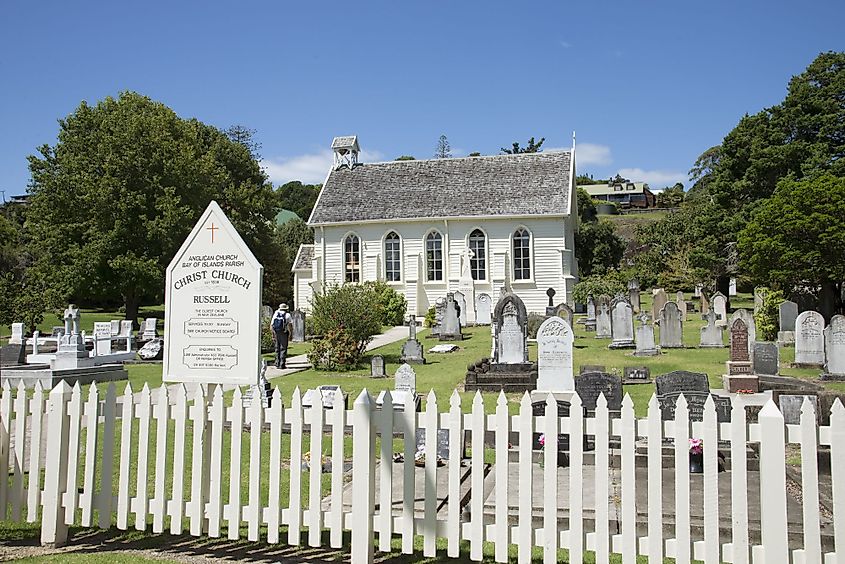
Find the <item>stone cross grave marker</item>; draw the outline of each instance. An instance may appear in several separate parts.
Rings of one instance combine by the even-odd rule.
[[[824,330],[825,324],[822,315],[814,311],[805,311],[798,315],[796,321],[795,350],[795,363],[805,365],[820,366],[824,364]]]
[[[416,315],[409,315],[409,338],[403,345],[400,361],[404,363],[417,364],[426,364],[423,347],[416,337]]]
[[[476,298],[476,322],[481,325],[491,325],[492,303],[491,296],[485,293],[479,293]]]
[[[538,351],[538,371],[537,390],[544,391],[568,391],[574,389],[573,366],[573,352],[574,334],[566,321],[559,317],[553,316],[545,320],[540,326],[537,333]]]
[[[762,376],[777,376],[779,373],[779,351],[776,343],[770,342],[755,342],[753,345],[753,353],[752,358],[754,374]]]
[[[660,312],[660,348],[683,348],[683,344],[682,340],[683,336],[681,313],[677,304],[673,302],[667,302]]]
[[[703,316],[706,321],[706,325],[700,328],[700,342],[699,346],[702,348],[720,348],[724,347],[723,336],[723,331],[722,327],[716,325],[716,315],[714,311],[709,311]]]

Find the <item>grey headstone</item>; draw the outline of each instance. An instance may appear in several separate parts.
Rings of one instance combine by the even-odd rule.
[[[292,333],[291,338],[292,342],[305,342],[305,313],[298,309],[291,312],[292,326]]]
[[[514,294],[508,292],[500,300],[495,309],[493,321],[495,325],[496,343],[494,362],[501,364],[519,364],[528,362],[527,337],[527,311],[524,304],[520,298]]]
[[[595,338],[600,339],[607,339],[611,338],[611,318],[608,305],[604,304],[600,304],[598,307],[598,312],[596,318],[596,334]]]
[[[817,423],[819,418],[818,397],[814,395],[778,394],[778,405],[784,418],[784,423],[795,425],[800,424],[801,418],[801,411],[805,397],[812,403]]]
[[[651,317],[654,321],[659,319],[659,312],[668,301],[668,296],[663,288],[657,288],[653,296],[653,300],[651,312]]]
[[[565,303],[561,303],[553,308],[551,314],[559,317],[565,320],[569,326],[574,332],[574,313],[572,309]]]
[[[621,410],[622,397],[622,386],[621,379],[613,374],[597,372],[589,372],[581,374],[575,378],[575,390],[581,399],[583,408],[589,410],[595,410],[599,396],[603,393],[607,401],[608,409],[612,411],[617,411]]]
[[[795,331],[796,320],[798,315],[798,306],[796,302],[785,300],[779,306],[779,325],[780,331]]]
[[[700,297],[702,294],[703,285],[701,284],[696,284],[694,288],[694,291],[693,296],[696,297]]]
[[[648,315],[643,311],[639,317],[640,323],[636,329],[636,345],[635,356],[654,356],[659,354],[659,350],[656,346],[654,334],[654,329],[652,325],[648,323]]]
[[[403,391],[412,394],[416,394],[416,374],[413,368],[408,364],[402,364],[397,370],[395,377],[394,390]]]
[[[830,376],[840,379],[845,378],[845,316],[841,315],[836,315],[831,318],[830,324],[826,331],[826,357],[825,372]]]
[[[440,340],[461,340],[462,337],[460,321],[457,310],[454,293],[447,293],[439,335]]]
[[[682,326],[681,313],[676,303],[672,302],[667,302],[661,310],[660,315],[660,344],[661,348],[683,348],[683,331]]]
[[[639,283],[636,279],[633,279],[628,282],[628,298],[632,306],[635,313],[639,313],[641,308],[640,294],[640,290]]]
[[[491,325],[492,316],[492,298],[486,293],[477,294],[476,301],[476,322],[480,325]]]
[[[382,378],[386,377],[384,357],[380,355],[374,355],[371,359],[371,378]]]
[[[753,346],[752,364],[754,373],[758,375],[779,375],[779,350],[776,343],[770,342],[755,342]]]
[[[656,392],[658,396],[663,395],[680,392],[709,392],[709,382],[707,374],[680,370],[672,372],[655,377]]]
[[[721,327],[716,325],[716,315],[714,311],[709,311],[703,316],[706,321],[706,325],[700,328],[700,347],[705,348],[719,348],[724,347],[723,336],[723,331]]]
[[[450,429],[437,429],[437,441],[436,454],[440,459],[448,460],[450,451]],[[416,430],[416,445],[418,451],[424,448],[426,444],[426,429],[418,428]]]
[[[403,345],[400,360],[402,363],[416,364],[425,364],[424,350],[422,345],[416,338],[411,340],[407,340]]]
[[[594,299],[592,295],[589,295],[587,300],[586,309],[586,316],[588,320],[596,320],[596,304]]]
[[[538,377],[536,389],[540,391],[568,391],[574,389],[573,368],[573,351],[574,335],[571,328],[564,319],[554,316],[547,319],[541,324],[537,332],[538,354]]]
[[[305,392],[302,397],[301,403],[303,407],[313,407],[316,401],[321,401],[323,409],[331,409],[334,405],[336,401],[341,401],[346,408],[348,401],[348,394],[342,391],[339,385],[322,385],[314,389],[310,389]]]
[[[795,349],[795,364],[819,365],[820,366],[824,364],[824,318],[818,313],[814,311],[805,311],[798,315],[796,322]]]
[[[703,315],[711,311],[710,303],[707,297],[703,291],[699,294],[700,304],[700,311],[702,315]],[[719,321],[717,316],[717,322]],[[720,325],[723,326],[725,325]]]
[[[683,394],[687,404],[689,416],[689,421],[703,421],[705,406],[708,398],[712,398],[716,412],[716,416],[717,422],[730,422],[731,418],[731,403],[730,398],[704,392],[686,391],[688,392],[675,392],[658,396],[662,419],[672,421],[675,419],[678,398]]]
[[[612,341],[609,348],[634,348],[633,310],[631,305],[626,299],[615,299],[611,305],[611,333]]]

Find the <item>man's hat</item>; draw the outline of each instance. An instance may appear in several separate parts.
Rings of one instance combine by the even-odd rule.
[[[279,309],[283,311],[287,311],[288,309],[288,307],[286,303],[282,303],[279,305]]]

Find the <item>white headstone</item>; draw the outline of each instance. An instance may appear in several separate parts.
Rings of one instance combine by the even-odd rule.
[[[119,320],[112,320],[111,319],[110,324],[111,336],[115,336],[119,335],[120,331],[120,327],[121,321]]]
[[[95,322],[94,325],[93,332],[95,343],[96,355],[101,356],[111,354],[111,334],[112,322]]]
[[[124,337],[130,337],[132,333],[133,325],[132,320],[124,320],[120,322],[120,329],[119,336]]]
[[[824,318],[818,312],[812,311],[805,311],[797,316],[795,329],[796,333],[795,338],[795,364],[823,365],[825,360],[824,341]]]
[[[737,282],[735,278],[730,278],[729,283],[729,296],[732,297],[737,295]]]
[[[12,323],[11,327],[12,331],[11,337],[9,340],[9,344],[23,344],[24,327],[24,323]]]
[[[166,382],[190,382],[245,385],[256,385],[260,368],[261,304],[263,269],[216,202],[212,201],[168,267],[165,296],[165,350],[162,379]]]
[[[611,320],[608,305],[601,303],[598,308],[598,312],[596,316],[596,334],[595,338],[604,339],[611,338]]]
[[[574,334],[566,321],[559,317],[553,316],[545,320],[540,326],[537,333],[538,351],[538,370],[537,391],[563,391],[574,390],[573,363],[573,352]]]
[[[487,293],[481,293],[476,298],[476,323],[480,325],[490,325],[492,320],[491,316],[492,314],[492,299]]]
[[[716,325],[724,327],[728,326],[727,309],[727,297],[718,292],[712,296],[712,307],[717,316]]]
[[[157,318],[146,318],[144,322],[143,329],[142,337],[146,340],[152,339],[158,337],[157,328]]]
[[[407,392],[413,395],[416,393],[416,374],[414,370],[408,363],[400,365],[395,374],[395,378],[394,389]]]
[[[841,315],[836,315],[831,318],[830,324],[826,331],[826,373],[838,377],[845,378],[845,316]]]

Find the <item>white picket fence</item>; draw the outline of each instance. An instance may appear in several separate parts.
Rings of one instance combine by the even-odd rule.
[[[757,423],[748,424],[742,400],[734,401],[731,423],[718,423],[712,399],[706,404],[703,422],[690,423],[686,400],[678,399],[675,421],[662,421],[656,397],[651,399],[647,418],[636,420],[630,396],[623,400],[621,417],[611,418],[602,396],[593,417],[584,417],[579,397],[574,396],[569,417],[557,417],[557,405],[550,396],[544,416],[533,416],[530,396],[524,395],[518,415],[509,415],[506,397],[500,394],[493,414],[485,414],[482,395],[475,395],[470,414],[462,413],[460,395],[451,395],[448,412],[440,413],[434,393],[430,393],[423,412],[393,410],[389,395],[380,410],[365,390],[347,411],[339,400],[330,410],[303,408],[298,390],[286,408],[277,389],[269,409],[254,401],[245,409],[239,390],[228,407],[219,388],[208,398],[201,389],[190,399],[181,386],[172,398],[162,386],[154,402],[147,386],[134,398],[128,385],[120,398],[111,384],[103,395],[96,385],[85,392],[62,383],[50,392],[3,389],[0,399],[0,468],[9,467],[9,479],[0,481],[0,518],[40,523],[44,544],[65,544],[69,525],[145,530],[202,536],[240,538],[245,527],[248,540],[320,547],[345,548],[344,531],[351,531],[351,562],[373,562],[374,550],[390,551],[393,538],[400,537],[402,553],[413,553],[415,538],[421,537],[424,556],[436,556],[436,539],[445,539],[447,557],[458,557],[462,541],[468,541],[470,559],[481,561],[485,543],[491,543],[496,562],[507,562],[513,544],[520,562],[530,562],[534,547],[541,547],[544,562],[557,562],[559,548],[569,549],[570,562],[582,563],[584,551],[595,551],[596,562],[608,562],[610,553],[619,553],[626,564],[643,554],[651,564],[672,556],[678,562],[748,562],[845,563],[845,408],[837,401],[832,410],[830,426],[817,427],[812,404],[805,400],[800,425],[786,425],[773,402],[763,407]],[[800,444],[803,497],[800,548],[789,544],[785,458],[785,444]],[[822,535],[818,482],[817,448],[830,445],[833,500],[832,542]],[[704,439],[703,523],[692,523],[688,437]],[[618,516],[610,514],[609,503],[598,502],[588,517],[583,497],[586,460],[593,459],[595,500],[609,500],[618,492]],[[419,427],[426,435],[423,501],[415,503],[415,433]],[[482,447],[487,432],[492,434],[494,508],[484,508],[485,451]],[[746,454],[749,444],[759,448],[759,500],[750,495]],[[329,453],[332,461],[327,491],[323,491],[320,458],[303,471],[303,452]],[[545,433],[543,479],[536,480],[532,433]],[[664,482],[662,453],[666,438],[674,439],[674,473],[671,482]],[[647,483],[636,479],[636,441],[647,439]],[[446,466],[437,467],[437,429],[448,429],[451,447]],[[570,435],[569,469],[557,469],[557,441],[559,433]],[[509,481],[509,433],[518,434],[518,481]],[[732,471],[719,474],[716,445],[720,441],[730,449]],[[351,485],[343,471],[344,441],[352,434]],[[472,443],[469,471],[460,464],[462,438],[466,432]],[[719,505],[719,481],[730,481],[730,511]],[[395,464],[393,437],[404,434],[404,464]],[[469,472],[469,520],[461,504],[464,473]],[[446,503],[438,509],[437,475],[445,472]],[[760,534],[750,532],[749,509],[760,510]],[[288,503],[282,504],[283,472],[289,472]],[[402,488],[394,494],[394,468],[401,468]],[[558,480],[568,479],[568,498],[559,497]],[[584,453],[584,434],[595,441],[595,453]],[[663,496],[675,499],[666,525]],[[646,504],[637,501],[637,488],[647,489]],[[730,519],[729,531],[720,530],[720,517]],[[537,508],[531,496],[542,490],[542,504]],[[226,450],[229,454],[228,481],[222,464]],[[637,531],[637,514],[647,521]],[[306,483],[309,497],[301,500]]]

